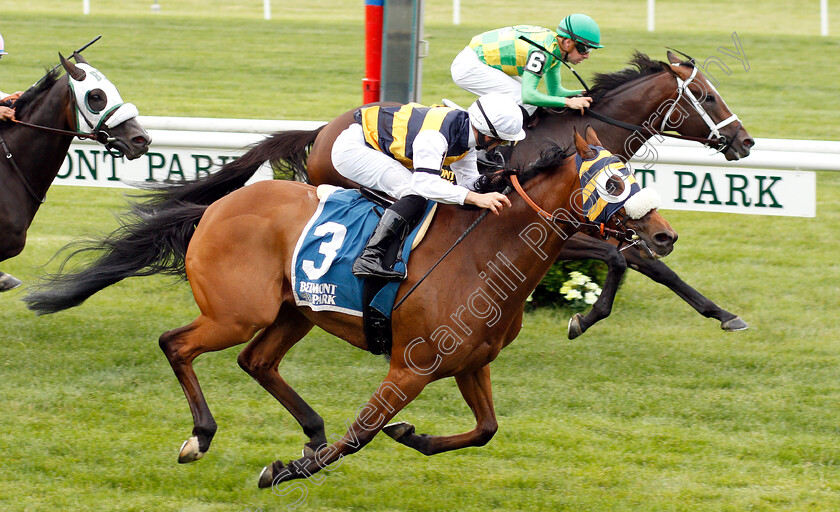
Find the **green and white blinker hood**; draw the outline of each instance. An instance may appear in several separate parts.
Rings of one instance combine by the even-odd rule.
[[[92,133],[100,131],[103,125],[108,128],[112,128],[139,115],[138,109],[131,103],[124,103],[117,89],[100,71],[85,63],[79,63],[74,66],[84,72],[84,79],[75,81],[72,76],[68,75],[69,80],[76,104],[76,129],[81,133]],[[91,96],[93,94],[104,98],[97,101],[92,101]]]

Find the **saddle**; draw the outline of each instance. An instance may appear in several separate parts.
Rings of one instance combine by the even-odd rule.
[[[369,351],[374,355],[385,354],[390,356],[392,344],[392,325],[390,317],[385,315],[372,305],[372,301],[384,286],[390,282],[383,279],[373,278],[368,278],[364,280],[363,293],[363,327]],[[405,230],[402,237],[394,242],[387,250],[383,259],[385,265],[392,266],[397,260],[401,248],[405,241],[405,237],[416,227],[415,223]],[[360,187],[360,191],[363,196],[381,208],[388,208],[396,201],[386,194],[364,187]],[[425,233],[425,229],[421,229],[412,246],[416,248]],[[417,222],[425,222],[426,228],[434,213]]]

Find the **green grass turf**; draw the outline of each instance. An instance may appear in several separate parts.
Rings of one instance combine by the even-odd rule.
[[[491,365],[500,431],[487,446],[427,458],[380,435],[321,483],[307,482],[308,495],[300,510],[429,511],[451,510],[686,511],[840,510],[840,461],[837,369],[840,357],[838,241],[840,173],[819,173],[817,219],[807,219],[665,211],[682,238],[667,263],[701,291],[751,324],[749,331],[727,335],[714,320],[703,319],[667,290],[631,271],[610,317],[573,342],[565,339],[566,311],[541,311],[527,315],[522,335]],[[195,366],[220,428],[209,454],[198,463],[177,465],[177,451],[193,425],[182,393],[155,340],[164,331],[188,323],[198,314],[187,285],[164,278],[142,278],[111,286],[77,309],[37,318],[18,301],[26,289],[0,295],[0,510],[284,511],[294,498],[256,489],[258,471],[271,460],[296,458],[305,439],[289,414],[237,367],[235,349],[200,357]],[[282,10],[274,1],[274,21],[262,21],[261,2],[162,2],[161,15],[147,14],[150,2],[91,1],[94,15],[82,18],[80,1],[5,1],[0,29],[11,55],[0,61],[0,87],[7,92],[35,80],[57,57],[101,33],[106,37],[85,53],[144,114],[326,120],[361,101],[363,13],[359,2],[311,2]],[[755,137],[838,139],[837,38],[819,38],[817,15],[775,0],[761,4],[761,13],[732,2],[658,2],[658,33],[644,32],[643,3],[601,2],[589,12],[601,22],[609,47],[579,69],[584,75],[621,68],[633,47],[656,55],[667,44],[702,58],[731,43],[730,34],[737,30],[752,68],[735,68],[717,87]],[[326,419],[327,433],[339,435],[385,374],[386,363],[316,330],[284,359],[280,372]],[[473,33],[510,23],[554,24],[571,6],[539,1],[520,7],[494,0],[463,3],[463,26],[450,26],[450,2],[428,2],[426,28],[432,51],[425,63],[424,101],[446,96],[466,104],[470,97],[450,84],[448,64]],[[60,247],[80,235],[113,230],[123,202],[120,191],[55,187],[36,218],[24,253],[0,266],[31,284]],[[421,433],[446,434],[471,429],[474,421],[451,379],[433,384],[396,419],[413,422]],[[832,4],[833,33],[840,29],[836,3]]]

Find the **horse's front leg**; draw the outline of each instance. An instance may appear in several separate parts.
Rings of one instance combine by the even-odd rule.
[[[446,436],[438,436],[415,433],[415,427],[407,422],[402,422],[388,425],[382,430],[388,435],[397,441],[426,455],[431,455],[467,447],[486,445],[497,431],[498,427],[492,400],[489,364],[475,372],[455,375],[455,378],[463,397],[475,415],[476,421],[476,427],[469,432]]]
[[[374,437],[392,418],[418,395],[429,381],[428,377],[420,375],[406,368],[395,370],[393,365],[387,376],[371,399],[357,410],[353,423],[346,421],[348,425],[347,433],[341,438],[329,436],[336,441],[330,445],[324,444],[318,451],[286,464],[278,460],[265,467],[259,477],[258,486],[262,488],[274,487],[285,481],[302,478],[312,479],[313,475],[323,469],[330,471],[336,468],[344,456],[355,453],[371,441]],[[323,476],[313,480],[318,483],[323,480]]]
[[[22,282],[9,274],[4,273],[0,271],[0,292],[4,292],[16,288],[22,284]]]
[[[708,318],[714,318],[721,322],[721,328],[726,331],[738,331],[748,329],[748,324],[737,316],[721,308],[682,280],[679,276],[662,261],[645,259],[635,251],[626,251],[625,257],[631,268],[647,276],[656,282],[665,285],[690,305],[699,313]]]
[[[577,313],[570,319],[568,327],[568,339],[574,339],[582,334],[595,323],[609,316],[621,280],[626,270],[626,262],[621,253],[612,245],[604,241],[578,233],[565,242],[557,260],[573,260],[593,259],[605,262],[608,268],[608,272],[600,294],[589,313],[584,316]]]

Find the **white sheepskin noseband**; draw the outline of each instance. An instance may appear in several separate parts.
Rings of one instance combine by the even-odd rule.
[[[658,193],[650,187],[646,187],[630,197],[624,204],[625,211],[629,217],[635,220],[639,219],[652,210],[659,208],[661,204],[661,199]]]

